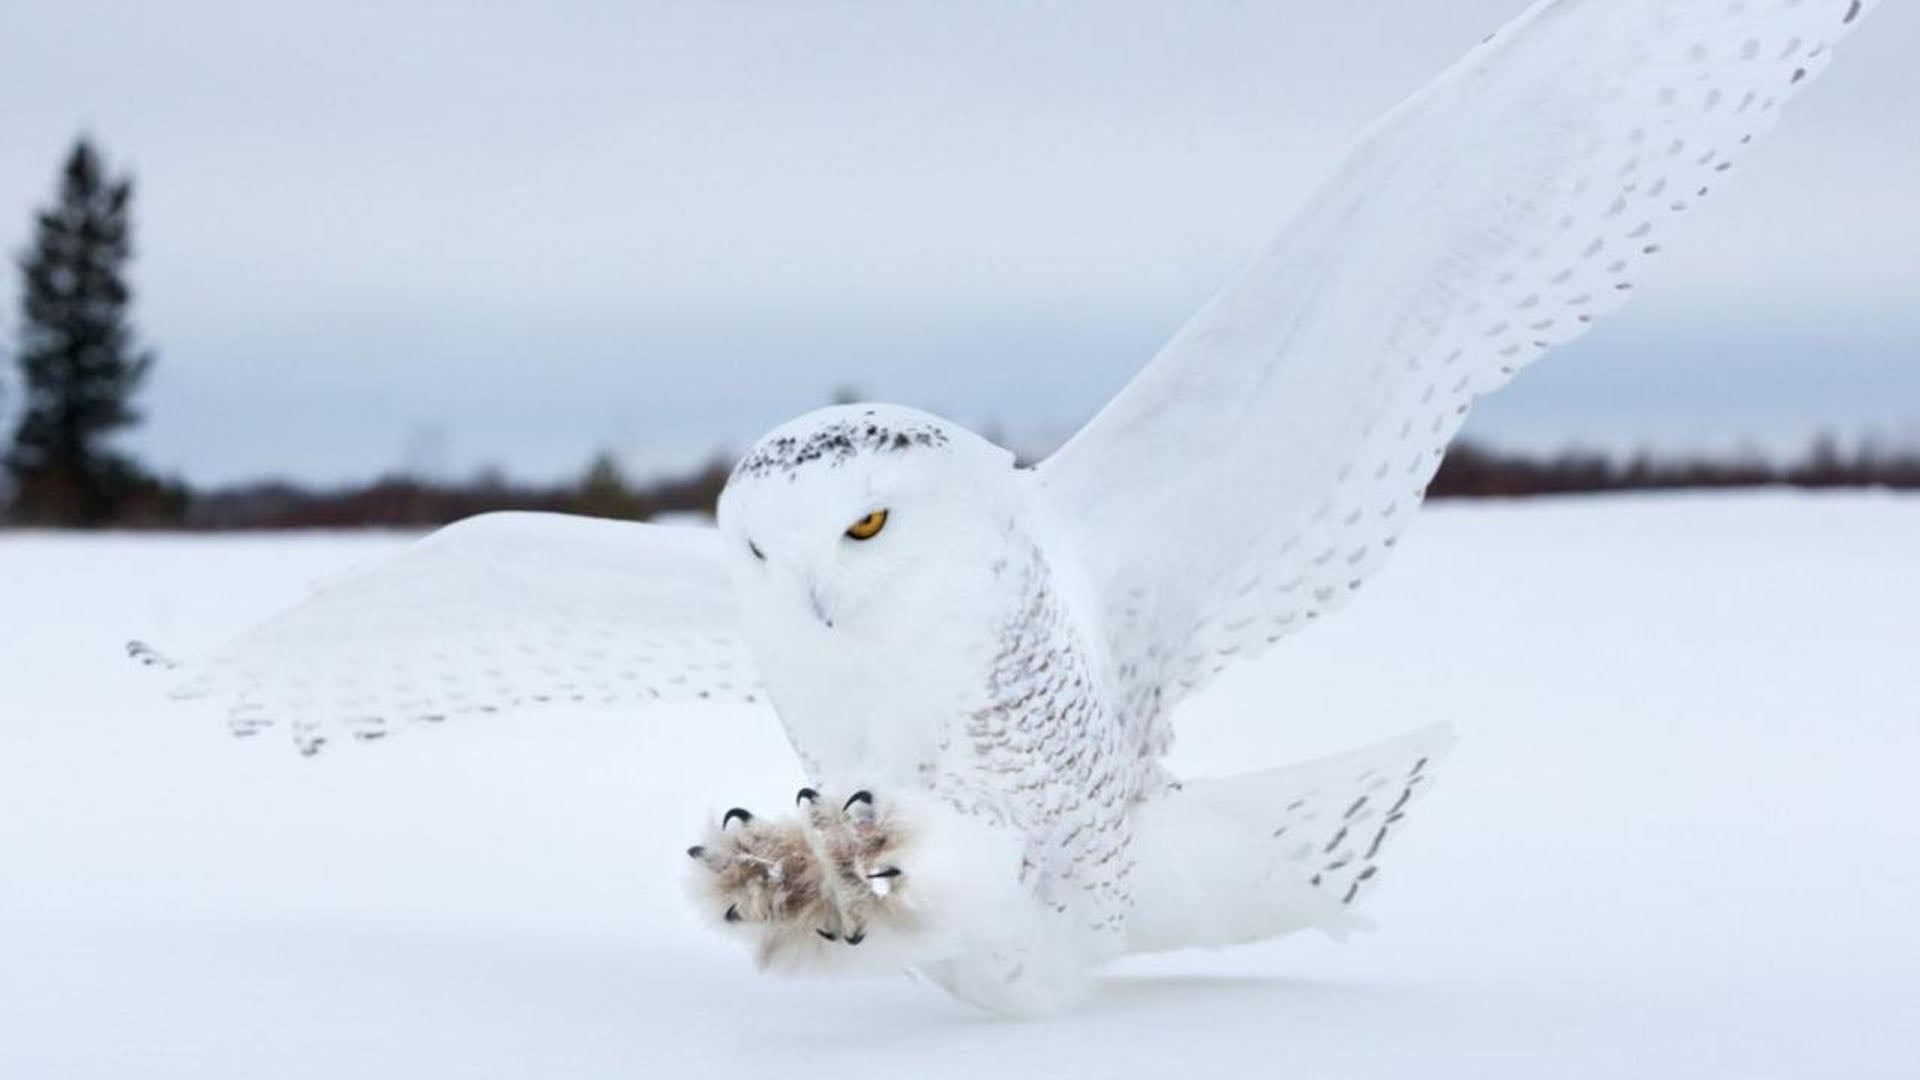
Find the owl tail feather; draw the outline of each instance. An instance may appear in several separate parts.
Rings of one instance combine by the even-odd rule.
[[[1128,923],[1128,952],[1245,943],[1308,928],[1318,928],[1336,937],[1372,926],[1358,908],[1380,878],[1380,859],[1402,830],[1411,810],[1431,787],[1434,768],[1455,741],[1444,723],[1335,756],[1234,776],[1185,781],[1141,805],[1136,822],[1135,904]]]

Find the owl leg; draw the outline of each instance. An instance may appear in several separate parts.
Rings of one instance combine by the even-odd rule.
[[[691,887],[697,902],[716,916],[721,930],[748,936],[762,968],[843,968],[854,964],[847,952],[875,935],[897,940],[914,934],[917,922],[912,904],[913,879],[902,865],[903,848],[911,832],[899,814],[879,808],[870,792],[860,791],[843,801],[830,801],[805,788],[797,798],[798,814],[783,819],[764,819],[738,808],[728,811],[701,843],[687,850],[695,865]],[[894,953],[894,948],[868,949],[872,952]]]

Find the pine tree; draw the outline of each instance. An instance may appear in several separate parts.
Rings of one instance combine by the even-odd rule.
[[[38,214],[34,245],[18,260],[24,276],[18,355],[23,411],[5,462],[15,488],[15,518],[35,525],[98,526],[118,521],[132,500],[152,497],[161,488],[131,460],[108,446],[108,436],[139,421],[131,400],[152,366],[153,354],[137,349],[128,313],[132,297],[123,272],[131,256],[131,178],[110,176],[105,163],[86,138],[78,139],[64,166],[56,202]]]

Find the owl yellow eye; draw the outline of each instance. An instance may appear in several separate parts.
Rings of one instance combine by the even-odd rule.
[[[888,510],[880,509],[872,512],[851,524],[845,531],[845,535],[852,539],[864,541],[873,538],[882,530],[888,519]]]

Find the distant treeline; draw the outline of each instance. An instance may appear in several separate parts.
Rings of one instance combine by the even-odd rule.
[[[1920,450],[1884,450],[1869,442],[1847,451],[1836,440],[1824,436],[1800,459],[1783,464],[1755,456],[1722,458],[1700,456],[1668,457],[1642,453],[1623,459],[1597,452],[1571,451],[1547,457],[1491,451],[1464,440],[1451,446],[1428,491],[1432,498],[1523,496],[1595,492],[1756,487],[1835,488],[1862,487],[1920,490]]]
[[[688,474],[640,483],[628,481],[610,454],[597,457],[579,481],[570,484],[520,485],[487,475],[468,483],[431,481],[396,475],[358,486],[314,490],[280,481],[215,489],[190,496],[175,527],[203,530],[326,528],[381,526],[424,527],[441,525],[479,513],[506,510],[552,511],[642,521],[666,515],[711,513],[732,464],[719,458]]]
[[[208,530],[368,527],[430,527],[493,510],[543,510],[640,520],[671,514],[710,514],[729,472],[729,461],[720,457],[685,475],[637,483],[626,479],[610,455],[602,455],[572,484],[530,486],[483,478],[463,485],[390,476],[362,486],[323,490],[273,483],[183,493],[179,514],[172,522],[144,521],[144,525]],[[1643,455],[1621,460],[1597,453],[1573,452],[1547,457],[1495,452],[1464,441],[1451,448],[1429,490],[1430,498],[1505,497],[1615,491],[1780,486],[1807,488],[1866,487],[1920,489],[1920,452],[1888,453],[1868,447],[1846,452],[1824,439],[1798,461],[1780,465],[1756,459],[1667,458]]]

